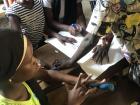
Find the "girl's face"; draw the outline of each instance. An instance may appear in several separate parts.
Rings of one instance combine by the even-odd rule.
[[[37,59],[33,56],[33,52],[32,47],[30,42],[28,40],[28,45],[27,50],[25,55],[25,59],[24,57],[23,61],[21,65],[15,74],[12,78],[12,81],[17,82],[21,82],[32,79],[38,72],[39,71],[41,66]]]

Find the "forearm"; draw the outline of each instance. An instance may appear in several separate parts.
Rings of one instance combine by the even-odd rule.
[[[84,29],[86,29],[86,21],[83,11],[82,5],[83,4],[79,3],[77,5],[77,21],[76,19],[77,24],[78,24]]]
[[[81,43],[78,49],[71,59],[70,60],[71,65],[72,64],[76,62],[77,61],[87,53],[97,44],[100,37],[96,35],[92,35],[88,33],[84,39]]]
[[[49,35],[49,36],[58,38],[60,35],[51,29],[49,28],[47,28],[46,31],[47,35]]]
[[[51,27],[57,30],[58,31],[68,31],[69,29],[69,25],[62,24],[58,22],[54,21],[51,23]]]
[[[40,71],[39,75],[40,73],[39,77],[40,77],[44,80],[49,81],[47,82],[54,81],[61,82],[65,82],[73,85],[74,84],[75,84],[78,78],[74,76],[63,73],[59,71],[51,70],[40,70]]]
[[[86,21],[84,15],[82,15],[78,17],[77,20],[77,24],[78,24],[84,29],[86,29]]]

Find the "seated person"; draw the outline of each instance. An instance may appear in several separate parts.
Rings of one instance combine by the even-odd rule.
[[[85,17],[83,11],[82,5],[81,1],[83,0],[47,0],[49,4],[48,8],[46,12],[48,22],[47,22],[49,27],[55,29],[57,31],[67,31],[71,33],[72,35],[76,35],[77,30],[78,32],[82,32],[82,30],[86,28],[86,22]]]
[[[140,78],[138,74],[140,74],[139,63],[140,60],[139,55],[140,51],[139,53],[140,46],[138,45],[140,44],[138,40],[140,39],[140,30],[139,32],[140,26],[140,12],[139,14],[140,8],[140,1],[138,0],[97,0],[96,3],[96,4],[93,10],[92,15],[86,30],[88,32],[84,40],[82,41],[80,46],[76,52],[71,59],[66,62],[57,68],[67,68],[71,66],[76,62],[94,47],[95,47],[100,37],[106,35],[106,33],[101,33],[105,31],[106,27],[106,25],[111,28],[110,29],[109,34],[113,34],[117,39],[120,44],[122,45],[122,49],[124,56],[125,57],[116,64],[117,66],[118,64],[117,68],[113,65],[111,67],[114,73],[115,72],[121,71],[125,68],[129,66],[129,64],[131,65],[131,69],[129,71],[131,77],[139,86],[140,84]],[[101,60],[98,60],[100,63],[107,54],[106,52],[108,49],[109,48],[102,50],[98,49],[100,54],[98,54],[98,57],[102,57]],[[101,55],[102,55],[105,54],[104,57],[100,56]],[[106,23],[108,24],[104,24],[104,22]],[[92,57],[95,58],[95,56]],[[110,75],[113,76],[113,74]],[[129,18],[130,20],[127,19]],[[101,28],[101,32],[100,30]]]
[[[15,0],[15,2],[7,9],[6,13],[8,17],[11,29],[18,31],[20,31],[24,34],[29,38],[33,45],[33,48],[36,49],[42,45],[44,44],[44,40],[46,39],[43,37],[47,35],[43,33],[45,32],[47,33],[49,31],[48,28],[45,27],[45,17],[43,8],[45,8],[45,10],[48,6],[48,2],[44,0],[27,0],[29,1],[24,0],[20,1],[21,0]],[[60,39],[64,40],[62,41],[65,42],[69,42],[71,43],[76,41],[72,38],[66,37],[59,35],[56,37],[61,37]],[[54,33],[52,34],[58,34],[56,33],[52,32]]]
[[[64,81],[67,85],[68,87],[68,84],[74,85],[75,84],[74,88],[72,90],[68,90],[69,93],[68,98],[68,104],[66,105],[81,105],[81,104],[87,96],[93,90],[86,88],[87,83],[96,82],[91,80],[90,81],[90,76],[84,78],[80,73],[79,77],[76,77],[62,73],[56,71],[50,70],[46,70],[42,69],[40,64],[39,64],[37,59],[33,56],[32,46],[28,39],[24,36],[22,36],[20,32],[16,32],[11,30],[1,30],[0,28],[0,49],[2,49],[0,53],[0,62],[1,60],[0,69],[0,101],[1,105],[40,105],[39,101],[35,96],[30,87],[24,82],[33,78],[37,78],[44,79],[49,82],[55,80],[60,81]]]

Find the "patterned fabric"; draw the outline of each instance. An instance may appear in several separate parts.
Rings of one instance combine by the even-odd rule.
[[[40,105],[39,101],[32,91],[28,85],[24,82],[23,84],[26,88],[28,92],[30,95],[30,96],[29,100],[25,101],[16,101],[6,98],[1,95],[0,96],[0,105]]]
[[[140,46],[140,0],[97,0],[96,3],[95,7],[93,11],[92,15],[86,30],[90,33],[93,34],[93,33],[96,34],[97,32],[102,36],[106,35],[106,33],[113,33],[117,38],[119,42],[122,46],[122,50],[124,54],[124,57],[132,64],[135,64],[135,66],[139,66],[140,60],[140,50],[139,52]],[[140,79],[140,69],[137,69],[140,67],[135,67],[133,65],[131,69],[132,72],[135,68],[136,68],[135,70],[139,71],[137,75],[137,76],[139,75],[138,79],[139,77]],[[133,81],[135,78],[133,74],[133,76]],[[100,32],[104,30],[106,31],[102,32]],[[113,28],[114,26],[114,30]],[[139,83],[140,85],[140,82]]]
[[[26,33],[27,37],[28,36],[32,43],[34,48],[35,48],[39,45],[37,45],[42,38],[44,30],[45,19],[43,11],[43,7],[47,7],[48,6],[48,2],[44,0],[34,0],[34,5],[32,9],[28,9],[15,2],[11,5],[12,6],[8,8],[6,12],[7,15],[15,15],[20,18],[21,24],[21,28],[23,33]]]

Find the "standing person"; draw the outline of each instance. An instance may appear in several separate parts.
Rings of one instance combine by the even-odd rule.
[[[7,9],[6,13],[8,17],[11,29],[18,31],[20,31],[28,37],[31,41],[33,45],[34,50],[35,49],[39,47],[44,44],[44,40],[45,40],[44,36],[46,36],[45,32],[47,33],[49,28],[45,27],[45,17],[43,8],[45,8],[45,10],[48,6],[48,1],[44,0],[15,0],[15,2]],[[65,37],[58,35],[58,38],[64,42],[68,42],[72,43],[76,41],[73,38]],[[53,33],[56,34],[58,33]],[[60,37],[62,38],[59,38]]]
[[[83,11],[82,4],[82,0],[46,0],[49,2],[49,6],[46,12],[47,16],[46,15],[48,22],[48,26],[50,26],[50,28],[55,29],[57,31],[67,31],[71,33],[72,35],[76,35],[76,32],[82,32],[82,30],[86,28],[86,22],[85,17]],[[50,24],[51,23],[53,24]]]
[[[41,69],[41,65],[39,64],[37,59],[33,56],[32,46],[25,36],[22,36],[20,32],[16,32],[11,30],[1,30],[0,28],[0,49],[3,49],[0,53],[0,62],[1,60],[0,69],[0,104],[3,105],[40,105],[39,101],[30,88],[30,87],[24,82],[33,78],[37,78],[44,79],[49,82],[53,80],[56,81],[56,80],[60,82],[62,81],[66,83],[67,84],[75,85],[73,89],[72,90],[68,90],[69,93],[68,98],[68,105],[80,105],[85,99],[91,91],[86,86],[87,84],[91,82],[90,77],[91,76],[84,78],[80,73],[79,77],[76,77],[65,74],[55,71],[51,70],[47,70]]]
[[[116,70],[114,67],[114,71],[117,71],[115,72],[122,70],[126,67],[128,67],[128,62],[130,63],[131,67],[131,68],[129,71],[132,78],[137,84],[140,84],[140,82],[138,74],[140,74],[139,63],[139,51],[140,29],[140,1],[138,0],[97,0],[94,8],[93,11],[91,18],[87,27],[86,30],[88,32],[86,36],[82,42],[80,46],[76,52],[71,59],[60,66],[57,68],[67,68],[71,66],[72,65],[83,56],[92,49],[96,45],[98,41],[101,36],[106,35],[106,30],[104,30],[108,27],[110,27],[109,32],[111,34],[118,39],[119,42],[122,46],[122,50],[124,54],[124,58],[119,62],[116,65],[119,63],[122,66],[117,66]],[[105,50],[98,49],[99,53],[98,54],[99,58],[100,56],[101,55],[109,49],[103,49]],[[107,22],[111,24],[107,25],[109,24],[104,24],[104,22]],[[108,53],[105,54],[104,57],[107,56]],[[113,66],[110,68],[113,68],[114,64]],[[105,31],[105,35],[104,33]]]

